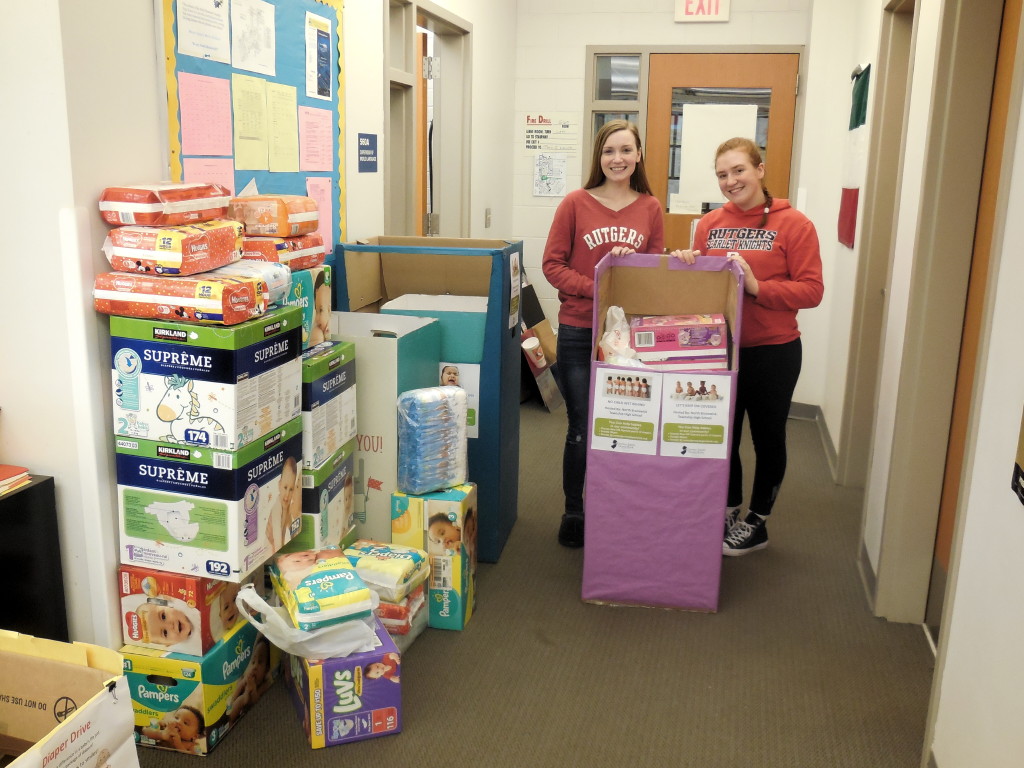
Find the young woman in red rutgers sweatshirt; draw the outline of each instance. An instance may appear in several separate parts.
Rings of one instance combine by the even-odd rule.
[[[749,139],[733,138],[717,147],[715,169],[726,204],[702,217],[697,224],[691,250],[672,252],[676,256],[691,264],[697,255],[723,256],[738,263],[744,273],[744,294],[730,472],[723,555],[742,555],[768,546],[766,521],[780,489],[786,469],[786,422],[801,366],[802,350],[797,319],[797,310],[818,306],[824,293],[818,240],[813,224],[786,200],[773,199],[763,184],[764,166],[757,146]],[[744,417],[748,415],[755,452],[754,478],[748,513],[742,514],[743,488],[739,446]]]
[[[592,321],[595,265],[607,254],[664,253],[663,211],[660,202],[652,195],[644,167],[638,128],[623,119],[605,122],[595,139],[589,177],[583,188],[569,193],[557,207],[546,244],[542,266],[545,277],[556,288],[561,302],[557,340],[557,370],[569,420],[563,458],[563,482],[565,509],[558,535],[559,542],[569,548],[583,545],[583,492],[586,463],[586,442],[592,342]]]

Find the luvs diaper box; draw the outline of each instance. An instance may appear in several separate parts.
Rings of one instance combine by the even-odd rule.
[[[127,645],[121,648],[135,716],[135,738],[138,745],[197,755],[206,755],[215,748],[240,718],[254,706],[277,676],[281,658],[280,651],[259,634],[253,625],[243,620],[205,654],[199,657]]]
[[[304,550],[317,550],[329,547],[340,547],[343,540],[355,538],[354,489],[354,479],[353,475],[355,444],[353,439],[338,449],[332,457],[315,470],[302,469],[302,501],[301,530],[279,551],[288,552]]]
[[[475,577],[477,557],[477,493],[475,484],[469,483],[442,491],[415,496],[397,492],[392,495],[392,543],[426,550],[430,563],[427,596],[429,626],[433,628],[460,630],[468,623],[475,607]]]
[[[114,435],[135,438],[234,451],[254,441],[301,414],[301,312],[290,306],[271,310],[264,316],[228,328],[114,316],[110,318]]]
[[[373,650],[320,661],[288,655],[285,662],[285,677],[288,682],[294,703],[312,748],[317,749],[401,732],[401,656],[393,640],[379,621],[375,621],[378,646]]]
[[[188,576],[155,569],[122,565],[118,572],[118,579],[123,637],[126,644],[201,656],[212,648],[241,618],[235,603],[239,585],[197,576]]]
[[[301,526],[301,469],[302,453],[301,420],[298,416],[259,441],[236,452],[216,452],[209,449],[121,438],[116,443],[121,562],[235,582],[243,580],[297,533]]]
[[[302,352],[302,408],[304,443],[304,469],[317,469],[336,454],[341,447],[356,438],[356,395],[355,346],[351,343],[336,341],[326,341]]]

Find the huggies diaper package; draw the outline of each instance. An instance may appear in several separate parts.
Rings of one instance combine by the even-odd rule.
[[[317,469],[337,452],[340,447],[356,438],[356,391],[355,346],[350,342],[326,341],[304,351],[302,355],[302,411],[304,434],[304,465],[306,469]]]
[[[364,581],[381,599],[396,602],[409,595],[411,591],[424,582],[429,572],[429,565],[426,552],[414,547],[360,539],[344,549],[344,553],[352,563]]]
[[[355,539],[354,494],[354,480],[353,476],[355,443],[354,438],[338,449],[332,457],[315,470],[303,469],[302,474],[302,523],[300,532],[279,551],[286,552],[324,549],[328,547],[341,547],[346,540],[351,541]],[[307,432],[303,429],[303,437],[305,442]]]
[[[477,493],[475,484],[468,483],[447,490],[415,496],[397,492],[392,495],[392,543],[426,549],[430,562],[427,596],[430,628],[463,630],[475,607],[475,581],[477,541]]]
[[[207,183],[185,183],[165,182],[161,184],[107,187],[100,195],[99,207],[103,220],[112,225],[170,226],[211,220],[224,217],[231,197],[229,190],[219,184]]]
[[[239,585],[197,576],[188,576],[150,568],[121,565],[118,571],[118,579],[123,636],[125,644],[198,656],[205,654],[241,619],[235,603]]]
[[[301,418],[295,418],[259,441],[234,452],[222,452],[200,447],[123,439],[116,440],[121,562],[234,582],[242,581],[296,534],[301,526]]]
[[[293,271],[311,268],[323,264],[326,258],[326,248],[321,234],[316,231],[306,235],[295,237],[244,236],[242,242],[242,259],[276,262],[286,265]]]
[[[302,311],[303,349],[316,346],[329,339],[332,307],[332,269],[329,264],[307,269],[293,270],[291,291],[285,301],[286,305],[299,307]]]
[[[216,747],[241,716],[255,704],[278,675],[281,659],[281,652],[259,634],[253,625],[243,619],[202,657],[125,645],[120,651],[124,659],[124,673],[128,679],[135,716],[135,738],[138,745],[204,756]]]
[[[280,195],[266,194],[232,198],[228,205],[227,218],[244,223],[246,235],[281,237],[293,237],[305,235],[317,231],[319,223],[317,203],[312,198],[298,195]]]
[[[294,703],[312,748],[316,749],[399,733],[401,729],[401,655],[393,639],[381,624],[376,622],[376,634],[379,645],[374,650],[318,661],[288,655],[284,663],[285,673]]]
[[[355,569],[339,548],[328,548],[320,551],[311,550],[277,555],[268,570],[272,586],[295,626],[299,629],[309,631],[351,620],[369,617],[379,600],[362,580]]]
[[[242,279],[258,279],[264,283],[268,304],[279,306],[283,305],[291,289],[291,270],[284,264],[246,260],[242,260],[228,264],[210,271],[207,275],[219,277]]]
[[[102,249],[114,271],[184,276],[207,271],[241,259],[242,225],[236,221],[214,220],[206,222],[170,227],[123,226],[110,230]]]
[[[265,314],[268,307],[267,284],[257,275],[242,277],[215,274],[217,270],[194,276],[154,276],[119,272],[103,273],[95,276],[93,292],[94,308],[101,313],[138,318],[226,325],[234,325]]]
[[[114,433],[119,437],[137,438],[230,451],[241,448],[301,415],[300,313],[294,307],[271,309],[265,316],[230,327],[210,326],[112,316],[110,320]]]
[[[467,411],[467,393],[462,387],[443,386],[411,390],[401,393],[398,398],[398,489],[405,493],[422,494],[458,485],[466,481],[468,472],[466,415]]]

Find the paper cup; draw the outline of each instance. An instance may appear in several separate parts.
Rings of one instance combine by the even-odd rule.
[[[522,342],[522,346],[527,354],[538,368],[543,368],[547,365],[544,353],[539,341],[536,337],[531,337],[526,339]]]

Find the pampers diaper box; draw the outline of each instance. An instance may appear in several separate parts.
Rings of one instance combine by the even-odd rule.
[[[135,738],[138,745],[205,756],[216,747],[241,716],[250,710],[277,677],[281,659],[280,651],[259,634],[253,625],[243,620],[202,657],[165,652],[128,645],[121,648],[135,716]]]
[[[319,661],[288,655],[284,665],[293,700],[312,748],[317,749],[401,732],[401,656],[394,642],[380,622],[376,620],[377,647],[372,650]]]
[[[119,436],[234,451],[270,433],[301,413],[301,312],[295,307],[273,309],[263,316],[228,328],[114,316],[110,318],[114,433]]]
[[[336,451],[329,461],[325,462],[316,470],[302,470],[302,503],[301,530],[279,551],[290,552],[338,547],[355,540],[354,489],[354,457],[356,442],[352,439]]]
[[[172,572],[240,582],[297,534],[301,526],[301,503],[302,419],[298,416],[259,441],[234,452],[220,452],[198,447],[119,438],[116,443],[121,563],[128,565],[142,565]]]
[[[189,576],[148,568],[121,565],[118,572],[123,637],[126,644],[201,656],[212,648],[241,618],[234,603],[239,587],[232,583],[195,576]]]
[[[416,496],[397,492],[392,495],[392,543],[426,550],[430,563],[427,596],[429,627],[441,629],[462,630],[471,618],[476,603],[475,578],[477,555],[477,493],[475,484],[468,483],[445,490]]]
[[[285,301],[286,305],[300,308],[302,312],[302,349],[317,345],[328,337],[330,332],[329,319],[333,304],[332,295],[332,269],[330,265],[323,265],[293,271],[291,289]]]
[[[349,342],[327,341],[303,351],[302,356],[302,408],[304,443],[304,469],[317,469],[334,456],[341,447],[356,437],[356,392],[355,345]]]

